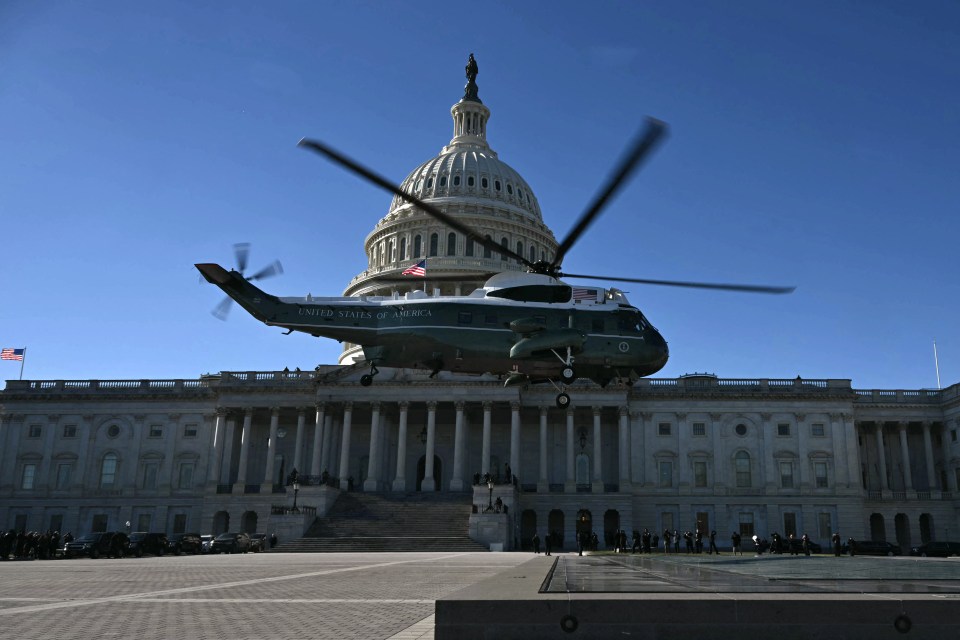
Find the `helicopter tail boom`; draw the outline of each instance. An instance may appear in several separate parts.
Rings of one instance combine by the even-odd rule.
[[[235,301],[257,319],[266,322],[272,313],[268,312],[280,301],[274,296],[266,293],[251,283],[247,278],[235,271],[228,271],[216,263],[200,263],[194,265],[205,279],[225,292],[229,298]]]

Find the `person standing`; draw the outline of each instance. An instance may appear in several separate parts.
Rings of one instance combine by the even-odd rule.
[[[545,555],[548,556],[552,555],[553,537],[552,532],[548,531],[545,535]]]
[[[802,549],[805,556],[810,556],[810,546],[809,541],[810,543],[809,536],[805,533],[802,534],[801,541]]]
[[[711,529],[709,536],[710,545],[709,548],[708,553],[712,554],[715,553],[718,555],[720,554],[719,550],[716,544],[716,531]]]
[[[839,532],[835,532],[832,537],[831,540],[833,547],[835,557],[840,557],[841,553],[841,538]]]
[[[732,546],[732,550],[734,556],[738,554],[742,556],[741,541],[741,535],[737,531],[733,531],[731,536]]]
[[[540,554],[540,543],[541,541],[539,535],[535,532],[532,539],[535,554]]]

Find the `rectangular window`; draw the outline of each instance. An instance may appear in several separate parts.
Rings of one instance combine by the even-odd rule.
[[[671,423],[659,423],[658,428],[658,436],[669,436],[671,432]]]
[[[497,318],[496,314],[485,314],[484,319],[485,324],[492,325],[497,325]]]
[[[36,465],[32,463],[28,463],[23,465],[21,480],[21,489],[28,490],[34,489],[34,485],[36,470]]]
[[[188,424],[184,426],[184,431],[183,436],[186,438],[193,438],[197,436],[198,432],[198,426],[195,424]]]
[[[832,538],[832,525],[831,514],[827,512],[822,512],[818,514],[818,537],[823,540]]]
[[[694,471],[695,487],[707,487],[707,463],[704,461],[694,461]]]
[[[788,462],[781,462],[779,463],[781,479],[781,488],[794,488],[792,463]]]
[[[33,439],[41,437],[42,433],[42,429],[41,425],[30,425],[28,429],[28,437]]]
[[[151,529],[151,521],[152,519],[151,514],[139,514],[137,521],[137,531],[149,532]]]
[[[710,528],[709,523],[709,512],[696,512],[696,531],[697,531],[707,536]]]
[[[661,523],[664,529],[669,530],[674,530],[674,521],[672,512],[661,512]]]
[[[186,532],[186,514],[179,513],[174,516],[173,529],[173,533],[177,534]]]
[[[661,461],[659,464],[659,486],[665,488],[672,487],[672,462],[668,461]]]
[[[693,425],[693,436],[705,436],[705,423],[699,422],[694,422]]]
[[[145,489],[152,490],[157,488],[157,479],[159,464],[157,463],[145,463],[143,467],[142,484],[142,488]]]
[[[458,315],[458,324],[472,324],[473,318],[471,312],[465,312],[461,311]]]
[[[63,518],[63,514],[56,514],[50,516],[49,530],[57,532],[62,530]]]
[[[92,520],[91,531],[95,533],[101,533],[107,531],[108,522],[108,518],[107,514],[94,514]]]
[[[161,425],[151,425],[149,429],[149,438],[158,438],[162,437],[163,430]]]
[[[796,518],[796,514],[792,512],[787,512],[783,514],[784,537],[788,537],[791,535],[797,536]]]
[[[61,463],[57,466],[56,489],[61,490],[69,489],[70,485],[72,469],[72,465],[68,463]]]
[[[828,471],[826,462],[815,462],[814,465],[816,488],[828,488]]]
[[[957,442],[958,438],[958,433],[956,429],[952,429],[951,432],[951,441],[953,442]]]
[[[63,432],[63,438],[75,438],[77,435],[77,425],[64,425]]]
[[[752,512],[739,512],[739,532],[745,543],[754,535],[754,517]]]
[[[777,426],[778,436],[790,436],[790,423],[779,423]]]
[[[825,425],[821,423],[815,423],[811,425],[811,433],[813,437],[825,437]]]
[[[183,489],[187,489],[192,488],[194,469],[195,465],[192,463],[181,463],[179,470],[179,481],[178,488]]]

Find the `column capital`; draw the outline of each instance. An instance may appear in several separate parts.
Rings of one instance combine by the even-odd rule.
[[[370,403],[370,407],[372,411],[374,411],[379,412],[381,408],[381,402],[379,401],[371,401]]]
[[[602,412],[603,407],[601,406],[594,405],[593,407],[592,405],[592,413],[594,417],[600,416]]]
[[[675,414],[678,420],[679,421],[683,421],[687,418],[687,414],[683,412],[678,412]]]
[[[325,411],[326,407],[326,402],[322,401],[319,401],[315,403],[315,409],[318,411]]]
[[[640,412],[639,414],[642,419],[646,422],[651,420],[653,415],[652,412]]]
[[[571,406],[567,408],[566,413],[566,417],[570,418],[574,417],[575,413],[575,408]]]
[[[797,420],[798,424],[801,423],[805,422],[806,418],[806,414],[802,413],[796,413],[795,416]]]
[[[909,423],[908,421],[897,421],[897,425],[898,431],[904,432],[907,430]]]
[[[464,411],[466,402],[462,400],[459,400],[455,402],[455,410],[458,412],[462,412]]]
[[[217,406],[215,410],[217,417],[226,417],[230,413],[230,409],[226,407],[221,406]]]
[[[762,422],[766,423],[770,421],[772,417],[772,413],[761,413],[760,415]]]
[[[435,412],[437,408],[438,404],[438,402],[434,400],[431,400],[426,403],[429,412]]]
[[[247,407],[243,409],[243,411],[245,416],[251,416],[251,418],[254,411],[254,407]]]
[[[347,401],[343,403],[343,409],[346,413],[348,411],[352,412],[353,406],[353,402],[351,401]]]
[[[514,400],[510,402],[511,410],[513,412],[517,412],[521,409],[521,404],[518,400]]]
[[[930,421],[922,421],[921,424],[922,428],[924,432],[929,432],[932,426],[932,422]]]
[[[722,414],[718,413],[711,413],[710,416],[712,422],[718,422],[722,420]]]
[[[271,414],[275,416],[278,416],[280,412],[280,407],[278,406],[273,406],[269,409],[271,410]]]
[[[837,421],[841,420],[844,416],[844,414],[835,412],[829,414],[831,421]]]
[[[544,406],[540,406],[540,416],[542,417],[547,415],[548,411],[548,407]]]
[[[168,415],[168,419],[172,422],[176,422],[180,420],[181,415],[177,413],[171,413],[169,414]]]
[[[56,414],[49,414],[47,417],[48,422],[52,424],[56,424],[60,419],[60,415]]]
[[[619,417],[628,416],[629,414],[629,409],[626,405],[622,405],[618,407],[618,415]]]
[[[139,414],[131,416],[133,421],[135,425],[142,425],[145,420],[145,415]],[[83,418],[87,423],[93,422],[94,416],[84,416]]]
[[[408,411],[409,407],[409,401],[403,400],[405,401],[400,401],[398,404],[399,409],[404,412]]]
[[[492,410],[493,402],[491,401],[485,401],[482,403],[482,407],[485,412],[488,412]]]
[[[298,418],[303,417],[304,417],[307,409],[303,407],[301,407],[297,409]]]

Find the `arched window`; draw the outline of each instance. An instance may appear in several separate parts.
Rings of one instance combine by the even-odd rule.
[[[420,235],[416,235],[414,239],[414,253],[413,257],[417,258],[421,257],[422,247],[422,240]]]
[[[105,488],[113,487],[115,485],[118,465],[118,456],[114,453],[110,452],[105,454],[102,460],[101,466],[100,487]]]
[[[446,255],[448,256],[452,256],[456,255],[456,234],[452,232],[449,233],[447,238]]]
[[[508,183],[507,186],[507,192],[509,195],[513,195],[513,189],[512,185]]]
[[[445,187],[447,183],[447,176],[444,175],[439,178],[439,186],[441,187]]]
[[[427,180],[426,184],[427,188],[432,188],[433,186],[433,177],[429,177]]]
[[[469,238],[465,238],[465,256],[472,257],[474,254],[474,246],[475,242]]]
[[[745,451],[739,451],[734,456],[736,479],[736,487],[750,487],[752,484],[751,472],[750,455]]]
[[[394,263],[397,259],[396,250],[396,245],[395,240],[391,239],[389,244],[390,246],[390,261]]]
[[[475,178],[472,176],[468,176],[467,182],[467,186],[472,188],[475,184]]]
[[[505,237],[504,236],[501,240],[501,246],[505,249],[509,249],[509,242],[507,238]],[[505,261],[508,259],[506,254],[501,254],[501,259]]]
[[[438,255],[438,249],[439,237],[437,233],[433,233],[430,237],[429,251],[428,256],[432,257]]]
[[[484,178],[481,178],[481,187],[485,189],[488,188],[488,180],[486,177],[482,177]]]
[[[453,179],[453,186],[460,186],[461,179],[460,175],[455,175]]]
[[[487,259],[493,258],[492,257],[492,252],[488,245],[484,247],[483,257]],[[487,241],[491,241],[492,239],[490,235],[486,235],[485,238]]]
[[[536,250],[535,246],[531,245],[529,251],[529,260],[532,262],[536,262]]]
[[[405,260],[407,256],[406,255],[406,237],[400,239],[399,260]]]
[[[501,183],[499,180],[495,180],[494,184],[496,192],[497,191],[501,191]]]
[[[522,242],[518,241],[516,247],[516,252],[519,256],[523,256],[524,249],[523,244]]]

